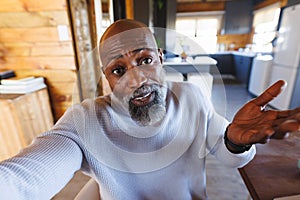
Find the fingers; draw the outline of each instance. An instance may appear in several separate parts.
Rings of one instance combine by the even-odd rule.
[[[273,127],[284,127],[288,125],[289,123],[289,122],[293,121],[293,123],[297,123],[300,124],[300,108],[297,108],[297,109],[285,111],[275,111],[276,113],[276,118],[273,122]]]
[[[300,129],[300,125],[299,121],[294,119],[295,120],[287,120],[280,124],[277,129],[276,131],[283,132],[290,132],[299,131]]]
[[[259,143],[263,143],[261,144],[267,143],[270,138],[274,133],[274,130],[270,127],[266,127],[259,129],[255,131],[251,131],[245,134],[245,137],[248,133],[248,138],[247,140],[252,144]]]
[[[300,107],[299,107],[297,108],[296,108],[292,110],[276,111],[277,113],[277,118],[284,118],[294,115],[299,115],[300,113]]]
[[[245,144],[266,143],[271,136],[275,132],[273,128],[272,129],[272,124],[261,124],[256,126],[252,126],[251,128],[244,125],[239,125],[232,123],[229,127],[227,132],[228,138],[230,141],[238,145],[243,144]]]
[[[282,139],[289,135],[287,134],[289,133],[297,131],[300,131],[300,116],[299,109],[295,109],[284,113],[280,112],[278,119],[274,121],[273,126],[275,133],[272,137],[273,138],[278,139]]]
[[[260,95],[256,98],[251,101],[252,102],[259,106],[264,106],[280,94],[282,90],[286,85],[286,82],[282,80],[280,80],[278,81],[268,88]]]
[[[298,114],[296,119],[291,119],[282,121],[281,123],[275,126],[257,126],[255,130],[247,131],[248,132],[243,135],[243,140],[247,141],[247,140],[251,142],[252,143],[267,143],[270,138],[279,139],[283,139],[285,138],[292,132],[300,131],[300,114]]]

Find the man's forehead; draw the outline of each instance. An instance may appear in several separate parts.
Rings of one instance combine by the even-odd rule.
[[[132,29],[113,36],[112,36],[101,43],[100,48],[100,55],[102,67],[104,68],[113,60],[121,55],[123,55],[127,53],[128,52],[134,51],[140,49],[157,49],[157,46],[156,41],[151,31],[147,28],[138,28],[136,29]]]
[[[140,22],[135,20],[125,19],[120,19],[122,20],[118,20],[109,26],[103,34],[100,42],[102,42],[110,37],[120,33],[131,29],[142,28],[146,28],[148,27],[144,24]]]

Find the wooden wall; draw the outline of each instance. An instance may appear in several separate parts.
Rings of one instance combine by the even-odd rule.
[[[225,49],[223,50],[237,50],[240,48],[245,48],[247,44],[251,44],[252,42],[253,32],[252,32],[248,34],[230,34],[218,35],[217,37],[218,39],[217,43],[225,45]],[[232,47],[230,46],[233,45]]]
[[[68,15],[67,0],[0,0],[0,69],[10,69],[15,70],[17,76],[21,77],[28,76],[44,76],[49,89],[50,98],[55,120],[57,120],[72,103],[72,94],[76,86],[76,68],[74,58],[74,52]]]

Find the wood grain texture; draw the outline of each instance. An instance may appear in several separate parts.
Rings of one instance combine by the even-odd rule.
[[[0,94],[0,108],[1,112],[0,119],[0,139],[1,137],[0,146],[0,161],[16,154],[23,148],[29,145],[35,137],[39,134],[48,130],[52,127],[54,122],[47,89],[43,89],[32,93],[18,95],[4,94]]]
[[[75,70],[67,70],[49,69],[41,70],[35,69],[31,70],[21,69],[16,71],[16,76],[20,77],[35,76],[41,76],[45,78],[46,80],[47,86],[48,84],[59,83],[64,83],[69,82],[74,83],[77,79]]]
[[[1,48],[5,53],[7,58],[8,57],[31,57],[42,56],[46,57],[61,56],[74,56],[74,52],[73,47],[71,41],[67,41],[68,42],[16,42],[11,42],[3,44],[2,44]]]
[[[60,40],[57,27],[36,27],[34,28],[0,28],[0,42],[4,43],[15,42],[56,42],[60,41]],[[71,41],[71,35],[69,31],[69,37]]]
[[[218,44],[226,44],[228,47],[230,44],[234,44],[234,49],[242,48],[246,48],[244,47],[248,44],[251,44],[252,42],[253,33],[248,33],[250,34],[231,34],[219,35],[217,36],[217,40]],[[234,50],[233,49],[229,49],[232,50]],[[228,48],[227,50],[229,50]]]
[[[37,76],[44,77],[48,86],[49,92],[51,99],[51,106],[54,111],[59,110],[54,116],[61,116],[62,114],[71,103],[71,97],[74,90],[73,86],[76,81],[76,71],[75,54],[70,26],[70,21],[68,13],[67,0],[0,0],[0,69],[13,69],[18,77]]]
[[[78,92],[76,72],[75,70],[64,70],[50,69],[40,70],[17,70],[15,74],[19,77],[36,76],[41,76],[45,78],[45,81],[48,87],[50,99],[54,117],[54,121],[56,121],[61,117],[68,107],[72,105],[75,102],[79,102],[78,97]]]
[[[291,135],[283,140],[272,139],[266,144],[256,144],[257,151],[256,155],[252,161],[248,164],[239,170],[250,192],[251,196],[254,200],[269,199],[273,199],[277,197],[282,197],[295,195],[300,194],[300,178],[299,169],[297,169],[297,163],[300,156],[300,132]]]
[[[48,10],[46,11],[55,10],[66,10],[67,2],[68,1],[62,0],[1,0],[0,3],[0,12],[20,12],[24,11],[28,12],[33,11],[43,11]]]
[[[225,2],[181,2],[177,3],[177,12],[198,12],[215,11],[224,11],[225,9]]]
[[[42,12],[0,12],[0,28],[25,28],[44,27],[48,27],[60,25],[69,25],[68,16],[66,12],[64,11],[44,11]]]
[[[61,56],[53,57],[37,56],[35,57],[7,57],[3,63],[2,62],[2,67],[5,68],[14,70],[27,69],[33,69],[31,70],[40,69],[52,69],[71,70],[75,70],[76,68],[74,58],[73,56]]]
[[[1,145],[1,149],[0,160],[7,158],[12,155],[16,154],[22,147],[23,146],[23,142],[20,138],[18,132],[22,131],[21,130],[20,124],[18,123],[19,121],[15,112],[15,109],[10,100],[3,100],[5,101],[0,100],[1,115],[0,116],[0,125]]]

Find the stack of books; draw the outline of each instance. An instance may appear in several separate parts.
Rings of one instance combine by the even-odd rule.
[[[0,73],[0,80],[10,78],[15,77],[15,74],[13,70],[2,70],[1,68]]]
[[[46,85],[43,77],[27,77],[25,78],[15,78],[3,79],[1,80],[0,89],[0,93],[5,94],[24,94],[33,92],[41,89],[46,88]]]

